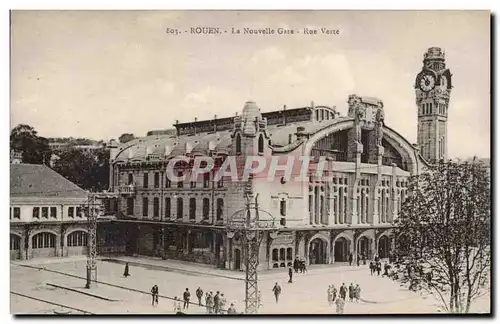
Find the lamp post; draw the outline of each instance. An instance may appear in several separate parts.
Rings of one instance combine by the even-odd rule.
[[[97,219],[100,212],[100,207],[96,202],[96,194],[90,193],[88,201],[87,212],[88,239],[87,267],[86,284],[85,288],[90,289],[92,281],[97,282],[97,268],[96,264],[97,248]]]
[[[269,213],[259,208],[258,201],[258,194],[253,198],[252,194],[248,192],[245,194],[246,204],[245,208],[237,211],[231,216],[228,222],[228,237],[233,237],[237,233],[241,238],[243,253],[245,264],[245,314],[257,314],[260,301],[258,286],[258,276],[259,254],[260,245],[264,237],[266,232],[273,231],[277,231],[274,217]],[[268,216],[263,218],[259,217],[261,212]]]

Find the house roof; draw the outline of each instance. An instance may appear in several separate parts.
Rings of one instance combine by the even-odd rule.
[[[10,166],[10,195],[15,196],[28,197],[26,196],[41,197],[79,198],[86,198],[88,195],[86,191],[76,185],[45,165],[27,164],[14,164]]]

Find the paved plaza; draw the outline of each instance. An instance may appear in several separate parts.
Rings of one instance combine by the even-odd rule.
[[[204,291],[223,292],[229,305],[234,302],[237,312],[244,312],[244,272],[238,272],[221,270],[206,266],[180,262],[145,258],[119,257],[112,261],[101,259],[98,263],[98,281],[102,282],[89,289],[85,289],[85,280],[71,276],[86,277],[86,263],[84,258],[11,263],[10,270],[12,292],[52,302],[59,305],[51,305],[17,295],[11,294],[11,313],[21,313],[38,314],[70,311],[65,306],[74,308],[70,313],[79,314],[78,310],[96,314],[173,314],[173,301],[164,297],[182,297],[183,290],[188,287],[191,292],[193,302],[186,313],[193,314],[206,314],[205,308],[196,305],[195,291],[199,285]],[[287,269],[273,270],[259,273],[259,287],[263,304],[258,313],[279,314],[335,314],[335,307],[327,305],[327,285],[334,284],[338,289],[343,282],[348,286],[351,282],[361,286],[361,301],[357,303],[346,303],[345,314],[437,313],[439,308],[434,297],[419,293],[414,293],[387,278],[370,275],[367,266],[325,265],[310,268],[307,274],[294,274],[293,283],[288,283]],[[489,312],[489,296],[485,296],[477,301],[472,308],[474,312]],[[158,284],[160,297],[158,306],[152,306],[149,291],[154,284]],[[278,305],[274,299],[272,288],[276,281],[282,286],[282,292]],[[123,278],[124,261],[129,261],[131,277]]]

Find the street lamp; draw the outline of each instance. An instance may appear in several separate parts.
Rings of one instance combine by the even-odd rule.
[[[245,314],[257,314],[260,300],[258,286],[258,276],[259,254],[260,245],[267,231],[277,231],[274,217],[269,213],[263,210],[259,209],[258,202],[258,193],[253,201],[252,194],[247,192],[245,196],[246,200],[246,204],[245,208],[237,211],[232,215],[228,221],[228,237],[231,238],[237,233],[242,238],[242,245],[245,262]],[[264,213],[269,217],[260,218],[260,212]]]

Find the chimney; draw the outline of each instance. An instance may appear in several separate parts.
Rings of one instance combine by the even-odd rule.
[[[283,113],[282,111],[283,117],[283,124],[286,125],[286,105],[284,105],[283,108]]]
[[[196,135],[196,127],[197,117],[195,117],[194,120],[194,126],[193,124],[194,131],[194,135]]]
[[[178,126],[179,122],[179,120],[176,120],[176,124],[175,122],[176,128],[176,135],[177,137],[180,135],[179,132],[180,134]]]
[[[215,113],[214,118],[214,132],[217,132],[217,116]]]

